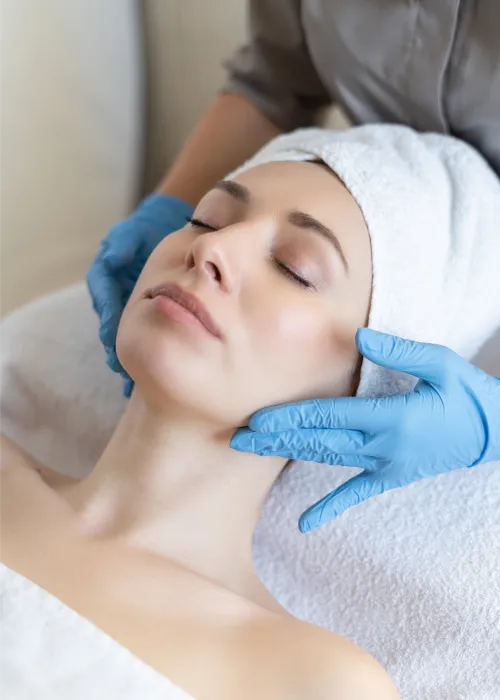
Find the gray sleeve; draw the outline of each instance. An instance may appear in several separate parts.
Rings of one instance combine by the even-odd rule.
[[[222,91],[244,95],[277,126],[285,131],[312,124],[319,109],[333,102],[319,78],[308,51],[301,23],[301,0],[250,0],[249,13],[249,24],[250,38],[247,44],[240,48],[224,65],[230,75]]]

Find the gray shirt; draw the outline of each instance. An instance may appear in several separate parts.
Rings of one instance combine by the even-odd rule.
[[[500,175],[500,0],[250,0],[250,40],[226,64],[230,74],[224,90],[245,95],[272,121],[285,131],[312,124],[320,107],[337,103],[354,124],[379,122],[408,124],[418,130],[449,133],[471,143],[485,156]]]

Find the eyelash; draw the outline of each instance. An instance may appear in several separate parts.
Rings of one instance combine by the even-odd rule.
[[[313,289],[313,285],[308,281],[298,275],[290,268],[280,261],[273,257],[270,257],[271,261],[276,268],[286,276],[297,283],[301,286],[307,289]]]
[[[283,274],[293,281],[294,281],[301,286],[308,289],[313,289],[313,285],[309,282],[295,273],[293,270],[280,261],[273,257],[270,257],[270,260],[275,267]],[[195,228],[200,228],[211,231],[216,231],[216,228],[207,224],[199,219],[191,217],[187,217],[187,221]]]
[[[217,229],[196,218],[188,217],[187,216],[187,220],[193,227],[206,229],[212,231],[216,231]]]

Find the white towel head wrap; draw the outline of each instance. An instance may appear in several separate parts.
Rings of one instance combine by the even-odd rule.
[[[373,268],[372,296],[368,327],[418,341],[445,344],[469,360],[500,324],[500,181],[483,159],[473,148],[453,137],[436,134],[420,134],[407,127],[392,125],[368,125],[340,131],[315,128],[303,129],[275,138],[228,178],[233,178],[243,171],[267,162],[321,160],[340,177],[363,213],[371,239]],[[384,369],[363,359],[358,395],[375,396],[402,393],[413,388],[417,380],[405,374]]]

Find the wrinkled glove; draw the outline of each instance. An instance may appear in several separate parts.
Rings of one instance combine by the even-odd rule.
[[[255,413],[249,421],[249,428],[238,429],[230,443],[234,449],[265,455],[279,455],[286,458],[361,467],[364,471],[350,479],[304,512],[299,521],[300,532],[306,533],[372,496],[448,471],[500,459],[500,380],[488,375],[446,347],[412,341],[363,328],[358,330],[356,339],[359,350],[366,358],[384,367],[409,373],[419,378],[416,388],[407,394],[375,399],[345,398],[312,400],[263,409]]]
[[[87,283],[92,299],[94,309],[98,315],[100,323],[99,336],[106,352],[107,363],[113,371],[120,373],[125,379],[124,394],[129,397],[134,384],[121,365],[116,354],[116,338],[121,315],[148,257],[165,236],[183,227],[193,211],[192,206],[175,197],[158,194],[154,194],[147,197],[130,217],[114,225],[101,243],[99,251],[87,275]]]

